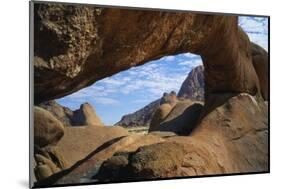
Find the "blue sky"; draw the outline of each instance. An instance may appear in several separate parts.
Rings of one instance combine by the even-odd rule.
[[[138,67],[134,67],[130,69],[101,80],[88,87],[60,99],[57,99],[57,102],[73,110],[79,108],[80,104],[87,102],[93,105],[97,113],[105,124],[111,125],[119,121],[123,115],[133,112],[143,107],[149,103],[161,97],[164,92],[169,92],[173,90],[177,92],[185,78],[192,69],[202,63],[200,56],[188,53],[172,56],[167,56],[155,61],[148,62],[144,65]],[[251,41],[255,42],[267,50],[268,48],[268,23],[267,18],[257,17],[239,17],[239,24],[247,33]]]

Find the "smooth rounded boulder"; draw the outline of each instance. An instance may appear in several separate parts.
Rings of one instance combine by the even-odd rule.
[[[173,132],[179,135],[189,135],[196,126],[198,120],[202,109],[204,104],[198,101],[185,100],[183,101],[179,101],[164,120],[160,123],[157,129],[159,131],[164,131]]]
[[[158,129],[160,123],[165,119],[172,109],[172,106],[169,104],[162,104],[155,112],[152,118],[149,129],[149,132],[154,131]]]
[[[81,104],[80,108],[74,111],[73,114],[72,121],[74,126],[81,125],[91,125],[100,126],[104,126],[104,125],[101,120],[96,113],[94,108],[88,103],[83,103],[85,104]]]
[[[48,145],[54,145],[63,137],[64,133],[64,129],[63,124],[48,111],[43,109],[39,107],[35,107],[34,110],[34,144],[40,147],[44,147]]]

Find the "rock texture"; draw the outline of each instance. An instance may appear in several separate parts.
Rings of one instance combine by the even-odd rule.
[[[178,93],[178,98],[183,98],[197,100],[204,101],[204,68],[201,64],[201,66],[198,66],[191,71],[188,75],[188,76],[183,83]]]
[[[94,126],[90,127],[84,126],[79,127],[71,127],[65,128],[65,133],[64,137],[60,140],[56,146],[56,149],[58,153],[62,154],[66,162],[65,168],[70,167],[78,161],[84,158],[97,148],[105,143],[115,139],[121,137],[128,135],[127,131],[121,127],[104,127]]]
[[[70,183],[104,182],[136,180],[190,176],[255,172],[268,172],[268,135],[267,104],[260,98],[245,94],[239,94],[231,97],[222,105],[214,109],[206,116],[202,120],[190,136],[178,136],[170,135],[166,137],[161,137],[158,135],[130,135],[108,143],[99,147],[88,156],[78,162],[68,169],[57,173],[37,183],[36,186],[46,186],[52,184],[56,185]]]
[[[269,97],[268,96],[269,88],[268,90],[269,78],[269,69],[268,71],[269,64],[268,66],[269,62],[268,63],[269,58],[268,54],[263,48],[258,45],[254,43],[251,43],[251,48],[253,63],[254,67],[259,78],[260,85],[261,87],[261,91],[262,95],[265,100],[268,100]]]
[[[54,145],[63,137],[64,133],[64,131],[63,124],[57,119],[49,112],[39,107],[35,107],[34,110],[34,143],[36,146],[43,147],[49,145]]]
[[[72,126],[72,118],[73,114],[72,110],[57,103],[56,101],[52,100],[50,101],[49,101],[39,104],[39,108],[40,107],[44,109],[49,111],[50,112],[58,119],[62,122],[64,126]]]
[[[167,138],[164,142],[140,148],[137,151],[126,154],[117,154],[103,163],[100,169],[101,174],[98,174],[100,180],[108,181],[127,180],[137,180],[189,176],[238,173],[255,172],[264,172],[268,171],[268,137],[267,106],[263,100],[246,94],[239,94],[227,100],[225,104],[215,109],[205,117],[203,119],[191,136],[183,137],[176,136]],[[102,174],[104,170],[112,170],[122,174],[117,177],[106,177]]]
[[[88,103],[85,103],[81,105],[79,109],[74,111],[72,119],[73,125],[97,125],[101,126],[104,125],[101,121],[99,117],[97,116],[95,111],[93,107]]]
[[[50,147],[52,148],[39,148],[35,149],[34,158],[34,175],[35,177],[33,179],[34,182],[43,180],[55,174],[56,173],[60,172],[66,168],[65,160],[63,156],[57,152],[55,147]]]
[[[191,133],[192,131],[196,126],[200,116],[203,105],[201,102],[188,100],[184,100],[177,103],[175,106],[164,119],[159,122],[157,126],[154,126],[154,129],[151,128],[150,131],[166,131],[173,132],[179,135],[187,135]]]
[[[105,161],[102,165],[98,175],[96,177],[101,180],[111,181],[115,181],[121,178],[121,180],[135,180],[136,178],[141,180],[157,178],[162,178],[169,177],[169,175],[174,175],[176,170],[181,166],[184,156],[184,150],[183,146],[177,143],[164,143],[154,144],[147,146],[139,148],[136,152],[130,153],[121,153],[116,154],[112,157]]]
[[[165,140],[160,137],[152,135],[141,135],[134,134],[123,137],[120,137],[110,141],[100,146],[93,151],[91,153],[69,168],[55,174],[47,178],[36,183],[36,186],[40,186],[57,185],[71,183],[91,183],[96,181],[95,177],[98,172],[101,165],[104,161],[111,157],[115,154],[132,152],[136,151],[139,147],[146,146],[152,144],[163,142]],[[111,179],[107,177],[108,174],[113,175],[117,172],[105,172],[107,179]]]
[[[165,119],[169,114],[173,108],[170,104],[166,103],[167,104],[162,104],[155,112],[153,115],[149,128],[149,132],[158,130],[160,123],[164,121]]]
[[[104,125],[100,119],[97,115],[93,107],[88,103],[81,104],[80,108],[74,111],[73,111],[68,108],[61,105],[54,101],[48,101],[43,103],[39,104],[39,106],[49,111],[66,126],[73,126],[92,125],[96,125],[102,126]]]
[[[120,127],[115,127],[85,126],[78,127],[66,127],[64,130],[64,135],[58,142],[55,146],[49,146],[45,147],[35,148],[34,152],[35,162],[36,162],[34,170],[37,181],[43,180],[48,177],[56,173],[67,169],[71,167],[78,162],[86,157],[94,151],[100,148],[104,148],[108,146],[123,137],[128,135],[128,132],[124,128]]]
[[[231,16],[140,10],[130,10],[114,8],[97,8],[92,6],[57,4],[50,3],[46,4],[34,3],[34,95],[36,104],[67,95],[92,84],[97,81],[131,67],[140,65],[163,56],[189,52],[201,55],[204,67],[205,90],[205,103],[196,126],[188,136],[161,135],[128,135],[126,130],[121,128],[119,132],[112,132],[105,127],[67,127],[63,129],[60,121],[46,111],[36,107],[35,116],[35,129],[38,129],[35,140],[36,177],[41,180],[35,185],[42,186],[53,184],[63,184],[98,181],[107,182],[108,178],[102,170],[112,167],[112,178],[117,180],[190,176],[254,172],[268,172],[268,109],[264,99],[268,99],[266,76],[268,70],[267,53],[260,48],[250,43],[249,38],[239,26],[237,16]],[[176,98],[162,98],[168,101],[160,106],[155,125],[159,125],[166,119],[172,120],[186,113],[177,107],[178,102]],[[174,111],[177,117],[169,116]],[[190,119],[177,123],[187,123]],[[99,164],[101,172],[97,175]],[[123,173],[127,171],[128,175],[115,173]],[[46,123],[51,126],[44,127]]]
[[[229,16],[188,13],[182,13],[141,10],[133,10],[113,8],[97,8],[90,6],[79,6],[60,4],[45,4],[35,3],[34,12],[34,90],[35,104],[67,95],[92,84],[96,81],[134,66],[140,65],[151,60],[167,55],[189,52],[201,55],[205,70],[205,87],[206,97],[209,93],[228,92],[246,92],[250,94],[255,94],[260,91],[259,80],[252,64],[251,45],[248,37],[238,25],[238,16]]]

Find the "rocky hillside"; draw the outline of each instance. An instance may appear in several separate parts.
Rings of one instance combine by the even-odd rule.
[[[100,119],[97,115],[93,107],[88,103],[81,104],[80,108],[74,111],[70,110],[70,109],[59,104],[56,101],[52,100],[53,101],[49,101],[39,104],[39,108],[40,107],[52,113],[56,118],[62,122],[64,126],[71,126],[92,125],[104,125]]]
[[[188,76],[183,83],[178,93],[178,97],[180,98],[184,98],[188,99],[204,101],[204,69],[203,65],[200,65],[193,69],[188,75]]]
[[[176,94],[174,92],[173,96],[172,93],[168,94],[169,93],[164,93],[162,98],[156,100],[147,105],[143,108],[140,109],[133,113],[126,115],[123,116],[120,121],[115,124],[121,126],[126,127],[145,126],[149,126],[153,115],[155,111],[159,108],[160,104],[162,104],[166,101],[172,96],[176,98]],[[190,99],[194,100],[203,101],[204,99],[204,70],[203,66],[197,66],[196,68],[192,69],[192,70],[187,77],[181,86],[180,90],[178,94],[178,98],[185,99]]]
[[[116,125],[122,126],[125,127],[144,126],[149,126],[152,116],[155,110],[159,107],[160,103],[160,99],[157,99],[149,104],[133,113],[129,114],[123,116],[120,121],[115,124]]]

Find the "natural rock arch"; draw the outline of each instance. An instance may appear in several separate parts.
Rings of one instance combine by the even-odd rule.
[[[238,25],[238,16],[227,16],[177,12],[142,10],[132,10],[117,8],[95,8],[90,6],[51,4],[35,4],[34,29],[34,96],[36,104],[44,101],[61,97],[67,95],[92,84],[96,81],[131,67],[141,65],[149,61],[163,56],[189,52],[201,55],[205,69],[205,81],[206,101],[210,93],[238,93],[243,92],[255,94],[260,90],[259,80],[252,63],[251,44],[247,36]]]
[[[204,64],[205,76],[205,92],[206,96],[205,115],[190,136],[184,137],[172,137],[163,142],[176,142],[184,145],[185,153],[196,161],[187,160],[188,167],[183,175],[187,176],[268,171],[268,122],[267,105],[262,99],[251,96],[260,93],[264,99],[268,99],[267,88],[267,80],[268,70],[267,53],[258,46],[251,44],[248,37],[238,25],[237,16],[231,16],[140,10],[128,10],[116,8],[97,8],[79,5],[45,4],[35,4],[34,27],[34,95],[35,104],[67,95],[92,84],[96,81],[132,67],[137,66],[166,55],[172,55],[187,52],[201,55]],[[65,183],[73,183],[72,173],[77,176],[78,169],[71,169],[56,174],[39,184],[67,182]],[[127,144],[130,136],[122,141]],[[84,168],[89,168],[88,163],[84,162]],[[93,160],[96,158],[94,154],[89,159]],[[133,145],[134,149],[139,147],[139,141],[137,146]]]

